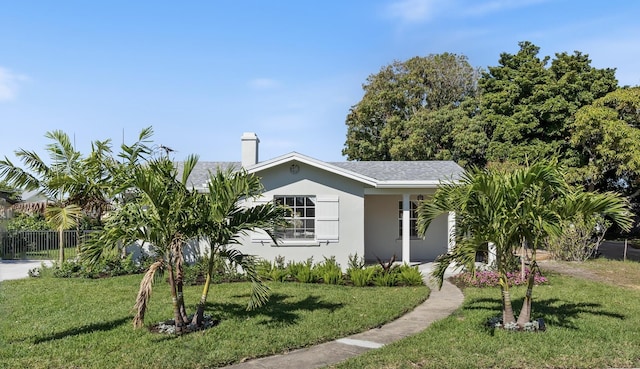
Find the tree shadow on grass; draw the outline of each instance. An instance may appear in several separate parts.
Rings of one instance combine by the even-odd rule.
[[[225,303],[208,302],[206,310],[209,314],[222,318],[229,317],[243,319],[262,317],[268,318],[261,321],[260,324],[266,325],[285,324],[295,324],[300,318],[299,311],[311,311],[326,310],[333,312],[344,307],[344,303],[336,303],[323,301],[318,296],[310,295],[302,300],[296,301],[284,301],[293,296],[277,293],[275,293],[270,296],[268,303],[264,306],[260,308],[248,311],[245,304],[225,302]],[[236,297],[249,297],[247,295]]]
[[[79,335],[84,334],[89,334],[98,331],[107,331],[115,329],[128,322],[131,320],[131,316],[122,318],[110,321],[91,324],[80,327],[73,328],[56,333],[46,336],[42,337],[38,337],[33,340],[33,344],[38,344],[55,340],[62,339],[67,337]]]
[[[622,320],[626,318],[624,315],[606,310],[601,304],[589,302],[576,302],[553,298],[537,300],[534,298],[532,305],[532,319],[543,318],[547,326],[555,327],[559,327],[576,330],[580,328],[574,323],[582,314],[588,314]],[[497,316],[502,312],[502,304],[500,298],[477,298],[471,300],[464,305],[464,309],[475,310],[490,310],[496,314],[487,315],[487,319]],[[520,298],[512,301],[512,303],[516,313],[520,311],[524,298]]]

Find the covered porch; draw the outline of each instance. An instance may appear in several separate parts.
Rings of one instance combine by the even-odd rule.
[[[439,255],[444,254],[452,247],[454,240],[449,237],[454,233],[455,221],[455,215],[451,213],[442,215],[434,220],[428,229],[424,237],[419,237],[417,233],[417,207],[419,203],[433,195],[436,189],[373,189],[364,195],[364,221],[365,261],[370,262],[375,262],[379,259],[387,262],[395,255],[395,261],[410,263],[417,263],[434,261]]]

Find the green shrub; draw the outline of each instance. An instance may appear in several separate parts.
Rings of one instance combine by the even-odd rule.
[[[358,257],[357,253],[354,255],[349,254],[348,259],[349,259],[348,266],[347,270],[356,269],[363,269],[365,265],[365,262],[364,257]]]
[[[313,270],[313,263],[312,258],[308,258],[306,262],[293,262],[288,264],[287,268],[289,276],[299,282],[304,283],[313,283],[317,282],[317,278],[315,273]]]
[[[390,287],[395,285],[396,281],[396,274],[394,273],[376,273],[373,278],[373,283],[375,286],[382,287]]]
[[[115,257],[103,260],[96,264],[90,264],[80,260],[70,259],[63,262],[62,264],[54,262],[52,266],[47,266],[43,264],[38,268],[36,268],[29,272],[30,276],[65,278],[95,278],[110,277],[122,275],[135,274],[143,273],[148,266],[151,260],[143,258],[140,262],[134,261],[131,254],[125,258]]]
[[[397,280],[398,284],[409,286],[416,286],[424,284],[422,275],[417,266],[412,267],[406,264],[404,264],[397,269],[396,268]]]
[[[60,264],[56,262],[50,267],[53,269],[53,276],[59,278],[63,278],[82,277],[88,273],[82,273],[83,266],[79,263],[73,260],[67,260]]]
[[[371,267],[363,269],[348,269],[347,273],[350,279],[354,286],[359,287],[364,287],[370,285],[372,282],[373,277],[377,269]]]
[[[559,235],[550,237],[546,239],[546,248],[555,260],[576,261],[584,261],[595,256],[600,245],[604,239],[607,229],[611,226],[611,222],[600,216],[594,216],[590,217],[578,216],[570,221],[566,221],[562,223],[563,232]]]
[[[206,277],[207,272],[208,268],[208,258],[199,257],[193,264],[188,264],[184,265],[183,272],[183,285],[195,285],[203,281]]]
[[[314,266],[314,271],[317,277],[322,280],[326,284],[341,284],[343,280],[342,274],[342,270],[339,264],[336,261],[334,256],[327,258],[325,257],[324,261]]]
[[[258,274],[262,279],[271,280],[275,281],[282,282],[286,280],[289,274],[287,269],[284,265],[284,257],[278,256],[273,263],[266,260],[259,260],[257,268]]]

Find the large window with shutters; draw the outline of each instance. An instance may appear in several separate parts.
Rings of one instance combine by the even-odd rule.
[[[275,246],[298,246],[326,244],[339,242],[339,197],[335,195],[322,195],[318,196],[304,195],[277,195],[270,198],[262,198],[254,200],[253,204],[260,204],[272,201],[287,208],[286,218],[287,222],[285,226],[275,230],[279,243],[275,245],[270,238],[264,231],[253,232],[251,238],[253,243],[270,244]]]
[[[287,223],[285,227],[276,230],[276,235],[280,238],[286,240],[298,240],[315,239],[316,233],[316,228],[315,224],[316,216],[316,196],[275,196],[274,201],[279,205],[285,206],[286,210],[286,217]]]

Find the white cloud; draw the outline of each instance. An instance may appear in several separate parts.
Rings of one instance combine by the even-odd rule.
[[[418,22],[427,21],[433,18],[433,16],[437,13],[440,6],[446,4],[446,1],[440,0],[400,0],[394,2],[388,6],[387,13],[390,17],[399,19],[403,22],[411,23]]]
[[[257,79],[250,80],[248,84],[252,89],[259,90],[264,90],[273,89],[278,87],[282,84],[280,82],[274,79],[266,78],[255,78]]]
[[[0,102],[13,100],[17,95],[19,84],[27,79],[27,77],[23,75],[16,74],[6,68],[0,67]]]
[[[479,2],[474,1],[468,5],[459,3],[460,7],[464,7],[462,14],[473,17],[481,16],[502,11],[524,7],[548,1],[549,0],[492,0],[494,1]]]
[[[452,18],[478,17],[506,10],[524,7],[548,1],[550,0],[492,0],[488,1],[468,0],[396,0],[390,4],[386,9],[386,15],[392,18],[398,19],[404,23],[414,23],[427,22],[439,17]]]

